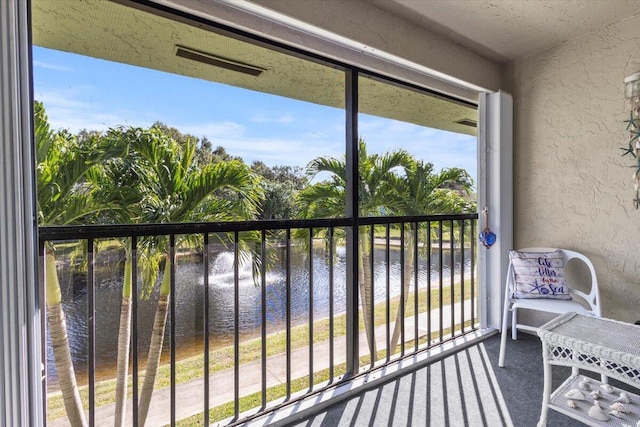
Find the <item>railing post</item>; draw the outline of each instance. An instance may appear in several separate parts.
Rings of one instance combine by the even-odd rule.
[[[329,255],[328,259],[329,269],[329,364],[330,368],[329,377],[329,383],[334,383],[334,370],[335,372],[334,363],[334,265],[333,261],[334,255],[334,228],[332,225],[329,229]]]
[[[131,236],[131,278],[132,290],[131,294],[132,310],[131,352],[132,365],[133,369],[132,378],[132,417],[133,427],[138,427],[139,389],[138,340],[138,262],[138,240],[137,236]]]
[[[358,263],[359,251],[358,244],[359,222],[358,195],[358,131],[357,127],[358,95],[358,72],[349,68],[346,72],[345,98],[346,103],[346,216],[352,219],[352,226],[347,228],[346,275],[346,317],[347,321],[346,330],[346,376],[358,374],[359,366],[358,290]]]
[[[87,283],[88,319],[87,325],[88,341],[88,351],[89,355],[88,362],[88,374],[89,394],[88,398],[89,412],[88,422],[90,426],[95,426],[95,316],[96,312],[95,307],[95,262],[96,258],[94,240],[95,239],[91,238],[87,240],[88,263],[87,261]]]
[[[175,234],[171,234],[169,244],[169,259],[165,260],[170,263],[170,298],[169,302],[170,324],[170,423],[171,427],[176,426],[176,333],[175,335],[176,326],[176,240]]]
[[[291,396],[292,368],[291,349],[292,351],[292,337],[291,328],[292,324],[291,307],[291,250],[291,228],[286,228],[286,246],[285,250],[286,256],[286,276],[285,280],[286,298],[285,308],[286,340],[285,346],[286,350],[286,399],[289,400]]]
[[[261,376],[261,408],[264,410],[267,406],[267,322],[267,289],[266,291],[267,283],[266,277],[267,271],[267,254],[266,231],[262,229],[261,234],[260,259],[261,299],[261,365],[262,369]],[[209,425],[208,419],[205,425]]]
[[[203,318],[204,332],[203,330],[204,344],[204,364],[203,368],[204,386],[204,425],[210,425],[209,413],[210,399],[210,342],[209,319],[209,261],[209,233],[203,233],[203,251],[202,255],[203,263],[203,271],[204,299],[203,303],[204,309]]]

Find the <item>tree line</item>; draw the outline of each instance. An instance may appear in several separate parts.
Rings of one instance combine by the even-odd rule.
[[[66,130],[51,130],[43,103],[35,102],[35,121],[37,204],[39,225],[211,222],[268,219],[339,217],[345,215],[347,167],[345,158],[321,157],[315,159],[305,168],[282,166],[270,167],[258,161],[248,165],[240,158],[229,155],[223,147],[214,148],[207,138],[199,139],[157,122],[148,128],[130,127],[113,127],[104,132],[82,131],[75,135]],[[363,216],[475,212],[475,203],[469,196],[474,183],[465,169],[451,168],[435,172],[433,164],[416,159],[404,150],[394,150],[381,154],[368,154],[365,140],[359,140],[359,214]],[[145,376],[139,399],[139,425],[145,424],[161,353],[170,295],[169,252],[167,236],[140,239],[137,254],[145,290],[149,293],[164,266]],[[73,426],[86,424],[73,369],[65,323],[60,286],[56,269],[54,244],[48,242],[45,248],[45,273],[47,317],[52,340],[56,367],[68,417]],[[123,249],[125,263],[118,348],[115,425],[124,425],[126,410],[127,384],[131,322],[131,285],[132,251],[130,239],[115,239]],[[371,355],[375,358],[375,341],[369,313],[373,296],[370,275],[367,232],[360,234],[360,292]],[[176,245],[199,245],[187,236],[177,236]],[[414,261],[410,250],[405,268]],[[319,182],[312,183],[315,176],[328,176]],[[395,347],[398,339],[395,328],[393,342]],[[410,243],[413,233],[405,235]]]

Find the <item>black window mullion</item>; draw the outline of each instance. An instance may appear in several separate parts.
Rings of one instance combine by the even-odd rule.
[[[358,123],[357,119],[358,109],[358,72],[354,70],[347,70],[345,74],[346,78],[345,90],[346,124],[346,217],[352,220],[351,227],[347,227],[346,276],[347,280],[346,301],[346,315],[347,319],[346,332],[346,376],[352,376],[358,373],[359,367],[359,335],[358,312],[358,269],[359,247],[358,237],[359,227],[358,184],[359,180],[358,159]]]

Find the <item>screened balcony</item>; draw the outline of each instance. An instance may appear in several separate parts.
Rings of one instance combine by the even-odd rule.
[[[354,224],[348,219],[121,226],[45,227],[40,230],[43,270],[53,258],[44,255],[54,246],[73,363],[88,424],[109,425],[114,423],[119,327],[121,306],[131,306],[129,373],[124,418],[126,425],[240,424],[324,395],[323,400],[345,386],[351,388],[415,357],[425,359],[428,353],[475,333],[478,328],[476,262],[476,214],[412,217],[362,218],[358,227],[359,251],[347,243]],[[150,239],[165,239],[168,251],[163,275],[169,275],[168,311],[160,365],[144,421],[140,416],[154,309],[159,299],[158,288],[145,288],[142,269]],[[54,361],[51,341],[45,347],[47,352],[47,425],[69,425]],[[124,274],[134,277],[130,302],[121,299]],[[131,248],[131,266],[126,268],[125,251],[114,242],[120,238]]]
[[[55,137],[69,138],[71,150],[95,153],[84,161],[90,164],[104,151],[76,148],[86,141],[104,139],[107,152],[128,144],[121,154],[95,162],[114,167],[97,187],[112,182],[129,191],[119,194],[119,208],[61,221],[67,209],[46,209],[64,197],[39,198],[39,262],[43,329],[42,358],[46,361],[43,400],[48,425],[85,424],[166,425],[239,424],[275,413],[313,396],[328,396],[342,387],[375,376],[392,365],[479,333],[482,289],[479,284],[478,219],[476,204],[484,202],[476,184],[479,146],[477,93],[465,91],[451,93],[408,82],[245,32],[206,17],[133,2],[54,2],[33,1],[34,97],[49,114],[36,121],[36,129],[48,119]],[[175,190],[177,177],[197,176],[216,168],[243,173],[246,179],[212,191],[186,215],[173,216],[186,196]],[[80,178],[74,187],[59,186],[38,168],[39,197],[50,188],[94,188],[92,180]],[[73,115],[81,120],[68,120],[67,106],[86,105]],[[61,100],[55,93],[70,90],[75,101]],[[46,151],[38,130],[38,156]],[[103,225],[57,226],[62,223]],[[64,176],[63,166],[51,176]],[[38,157],[39,166],[50,159]]]

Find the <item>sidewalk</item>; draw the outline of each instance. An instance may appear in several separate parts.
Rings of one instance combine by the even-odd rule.
[[[448,241],[443,241],[442,246],[437,242],[432,242],[431,245],[432,249],[436,249],[451,250],[451,243]],[[389,238],[389,245],[392,247],[401,247],[401,241],[399,237]],[[375,237],[374,240],[375,245],[382,246],[386,246],[386,238]],[[458,242],[454,242],[454,249],[462,249]],[[422,248],[426,244],[423,242],[418,242],[418,247]],[[470,250],[469,244],[466,244],[464,248],[466,250]]]
[[[204,412],[204,380],[203,378],[176,385],[176,420]],[[210,408],[234,401],[234,369],[217,372],[210,376]],[[167,425],[170,420],[170,388],[165,388],[154,392],[151,402],[146,425],[151,426]],[[240,397],[262,391],[262,371],[261,360],[240,365]],[[286,383],[286,353],[267,357],[267,388]],[[308,346],[291,351],[291,379],[309,377],[309,351]],[[313,345],[313,363],[314,371],[329,369],[329,340]],[[96,426],[114,426],[114,404],[95,407]],[[342,363],[346,360],[345,347],[345,336],[334,338],[334,366]],[[375,328],[377,350],[386,349],[386,324]],[[414,317],[406,317],[405,322],[405,337],[408,341],[414,337],[415,326]],[[419,330],[418,335],[423,338],[427,333],[427,312],[418,315]],[[431,310],[431,333],[440,329],[439,319],[440,315],[439,310]],[[369,351],[365,333],[361,332],[359,338],[360,355],[366,355]],[[448,305],[443,307],[443,329],[451,327],[451,314]],[[46,423],[50,427],[68,426],[69,424],[64,418]],[[471,300],[464,302],[464,317],[467,321],[471,315]],[[461,316],[460,305],[456,304],[454,308],[455,322],[459,321]],[[130,399],[127,404],[127,420],[132,420],[132,403]],[[393,333],[393,319],[389,333]]]

